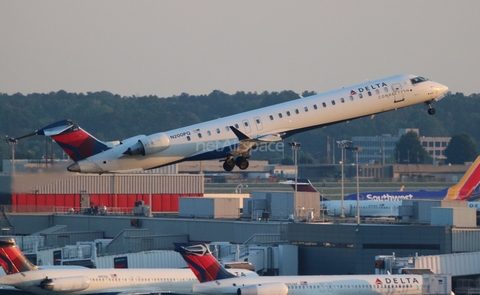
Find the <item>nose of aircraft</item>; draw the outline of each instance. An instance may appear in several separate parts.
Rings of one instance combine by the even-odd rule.
[[[437,89],[438,93],[441,94],[445,94],[448,90],[449,88],[446,86],[442,84],[438,84]]]

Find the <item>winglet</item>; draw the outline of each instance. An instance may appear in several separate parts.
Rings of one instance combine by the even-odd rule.
[[[229,127],[234,133],[238,138],[240,141],[245,140],[252,140],[252,138],[243,133],[233,126],[229,126]]]
[[[468,199],[472,194],[475,189],[480,183],[480,156],[479,156],[456,185],[450,187],[445,198],[447,200],[455,200],[453,199],[463,200]]]
[[[179,253],[201,283],[211,281],[222,279],[233,278],[235,276],[226,270],[212,254],[204,243],[174,243],[175,247],[175,251]]]
[[[15,240],[12,238],[1,237],[0,240],[0,264],[3,269],[7,275],[27,271],[37,270],[37,267],[30,263],[17,246]]]

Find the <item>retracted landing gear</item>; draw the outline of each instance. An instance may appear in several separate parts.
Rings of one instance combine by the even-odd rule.
[[[434,109],[431,105],[431,103],[432,102],[429,101],[425,102],[428,107],[428,114],[430,115],[434,115],[436,112],[435,107]]]

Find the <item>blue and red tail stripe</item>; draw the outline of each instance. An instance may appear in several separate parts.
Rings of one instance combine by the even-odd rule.
[[[176,252],[180,253],[189,267],[193,272],[197,278],[201,283],[205,282],[236,277],[227,271],[218,261],[211,253],[206,245],[202,243],[174,243]]]
[[[4,270],[7,275],[16,273],[21,272],[33,270],[38,269],[32,264],[31,264],[21,251],[16,245],[14,238],[0,238],[0,264]]]
[[[70,158],[76,162],[109,149],[109,147],[79,127],[73,129],[57,135],[52,136],[52,139],[56,141],[59,146],[65,151]]]

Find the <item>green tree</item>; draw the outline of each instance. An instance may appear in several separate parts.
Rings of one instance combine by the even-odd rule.
[[[476,148],[475,142],[471,136],[466,133],[462,133],[453,136],[450,141],[446,149],[445,148],[446,163],[455,164],[462,164],[469,161],[474,161],[478,155],[477,146]]]
[[[399,164],[427,164],[432,162],[426,150],[422,146],[419,138],[417,133],[411,131],[401,136],[395,147],[395,153],[397,160]]]

